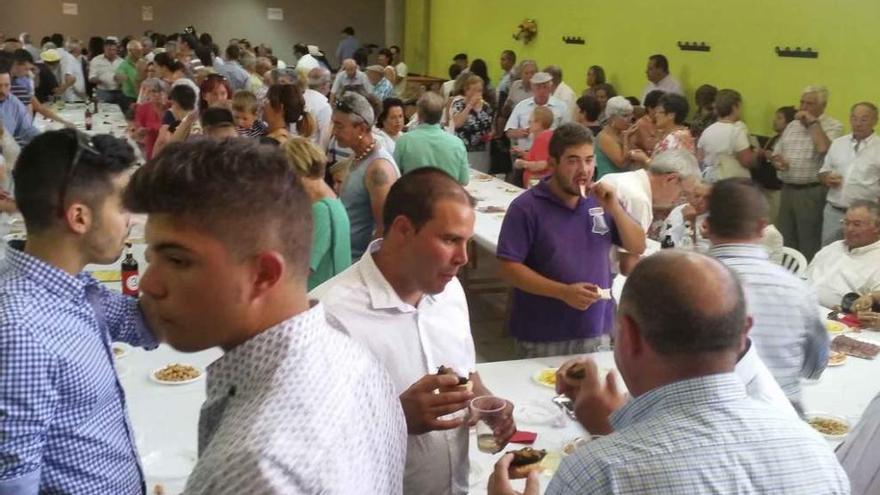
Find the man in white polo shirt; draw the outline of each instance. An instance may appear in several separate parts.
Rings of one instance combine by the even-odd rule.
[[[399,393],[409,432],[404,487],[404,494],[432,495],[467,494],[469,485],[467,405],[474,396],[491,395],[475,370],[475,351],[470,329],[467,303],[463,289],[455,275],[467,262],[466,247],[474,228],[474,202],[462,186],[444,172],[432,167],[423,167],[406,174],[391,187],[384,206],[385,238],[372,243],[361,260],[342,273],[312,291],[311,297],[320,299],[325,306],[329,322],[365,345],[385,364]],[[502,423],[495,427],[495,438],[501,449],[515,431],[511,405],[507,406]],[[436,375],[439,366],[451,367],[458,376],[469,378],[474,391],[458,389],[459,379],[451,375]]]
[[[561,99],[551,95],[553,79],[548,72],[538,72],[531,78],[531,84],[533,96],[519,102],[514,108],[505,126],[505,133],[511,140],[511,144],[524,152],[529,150],[532,145],[532,138],[529,128],[529,121],[535,108],[539,106],[546,106],[553,112],[554,118],[551,130],[564,123],[570,121],[571,111]]]

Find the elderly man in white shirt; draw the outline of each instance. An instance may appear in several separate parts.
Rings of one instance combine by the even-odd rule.
[[[347,90],[359,87],[368,93],[372,92],[373,88],[364,72],[359,69],[357,63],[352,59],[347,59],[343,61],[341,68],[337,73],[332,85],[330,99],[331,104],[334,104],[337,97]]]
[[[312,223],[308,214],[310,200],[284,157],[252,141],[199,140],[180,143],[138,170],[125,193],[128,210],[149,214],[145,232],[151,261],[141,280],[141,304],[153,325],[173,348],[191,353],[219,346],[225,353],[207,368],[206,400],[201,409],[198,434],[199,458],[186,484],[185,495],[226,495],[292,493],[311,494],[401,494],[406,442],[406,424],[392,380],[380,362],[362,345],[328,324],[323,305],[306,296]],[[184,205],[176,198],[188,197]],[[239,235],[244,227],[249,235]]]
[[[122,95],[119,82],[115,78],[116,71],[123,61],[118,55],[118,46],[116,41],[108,38],[104,43],[104,53],[95,57],[90,61],[89,72],[89,78],[91,83],[95,85],[97,97],[101,102],[117,103],[121,101]]]
[[[696,157],[687,150],[678,149],[663,152],[652,158],[647,168],[629,172],[607,174],[598,182],[612,186],[627,213],[635,219],[646,232],[650,230],[654,217],[654,209],[671,209],[686,191],[691,191],[700,172]],[[620,251],[620,273],[625,275],[630,272],[639,257]]]
[[[462,186],[444,172],[432,167],[423,167],[403,176],[390,189],[384,207],[385,238],[372,243],[367,254],[347,270],[312,291],[326,307],[329,321],[368,347],[385,363],[397,388],[407,421],[409,436],[403,493],[417,495],[467,494],[469,483],[467,405],[474,396],[491,395],[475,370],[475,355],[465,294],[455,275],[467,262],[467,243],[473,234],[474,222],[473,200]],[[515,430],[511,404],[505,410],[504,419],[495,429],[495,438],[501,450]],[[436,374],[440,366],[451,368],[457,376]],[[474,391],[457,386],[467,378]]]
[[[562,70],[559,66],[552,65],[545,67],[544,71],[552,76],[552,80],[553,96],[564,102],[571,113],[573,118],[576,111],[576,104],[577,96],[573,89],[563,80],[563,75]]]
[[[83,64],[82,47],[79,40],[71,38],[66,41],[64,49],[57,50],[61,56],[60,64],[61,68],[61,72],[64,77],[73,76],[73,81],[62,94],[66,102],[85,101],[87,97],[86,92],[85,76],[83,70]]]
[[[545,106],[553,112],[554,117],[551,130],[562,124],[571,121],[572,110],[563,101],[551,95],[553,79],[551,75],[546,72],[537,72],[531,79],[531,85],[533,96],[517,103],[506,123],[505,130],[507,137],[511,139],[511,144],[524,153],[531,148],[533,139],[529,127],[529,123],[533,110],[539,106]]]
[[[645,87],[642,94],[641,101],[645,101],[646,95],[652,91],[659,90],[665,93],[674,93],[683,96],[685,96],[681,83],[674,77],[670,74],[668,60],[663,54],[656,54],[649,57],[646,70],[646,75],[649,82]]]
[[[843,220],[843,240],[833,242],[818,252],[808,267],[806,274],[808,282],[816,291],[821,305],[829,308],[840,305],[844,295],[851,292],[863,294],[880,290],[880,205],[876,202],[856,200],[849,207]]]
[[[822,245],[825,246],[843,238],[842,222],[847,208],[856,199],[876,201],[880,196],[880,142],[873,131],[878,122],[878,108],[871,102],[860,102],[852,106],[850,114],[851,133],[833,140],[824,159],[824,164],[818,174],[819,181],[828,189],[823,216],[822,235]]]

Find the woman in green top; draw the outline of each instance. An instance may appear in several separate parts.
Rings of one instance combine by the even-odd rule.
[[[310,140],[300,137],[292,137],[281,146],[289,163],[299,175],[305,189],[312,201],[313,232],[308,289],[311,290],[342,271],[351,265],[350,224],[344,205],[324,180],[326,164],[326,157]]]
[[[609,173],[623,172],[631,170],[628,156],[633,135],[637,127],[632,123],[633,107],[624,97],[616,96],[609,99],[606,105],[605,113],[607,119],[604,127],[597,137],[594,151],[596,166],[596,180]]]

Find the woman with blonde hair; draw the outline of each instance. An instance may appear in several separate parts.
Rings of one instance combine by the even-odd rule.
[[[309,267],[308,290],[312,289],[346,269],[351,263],[350,226],[345,207],[325,181],[326,155],[305,137],[291,137],[282,145],[282,149],[291,167],[298,175],[312,203],[313,233]]]

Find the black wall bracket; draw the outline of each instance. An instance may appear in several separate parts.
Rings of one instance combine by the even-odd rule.
[[[678,47],[683,51],[694,51],[709,52],[712,47],[705,42],[678,42]]]
[[[803,50],[799,47],[792,49],[789,47],[782,48],[777,46],[775,49],[776,53],[779,57],[808,58],[818,58],[819,54],[819,51],[814,51],[810,48]]]
[[[585,45],[585,40],[581,37],[567,36],[563,36],[562,39],[564,43],[569,44]]]

